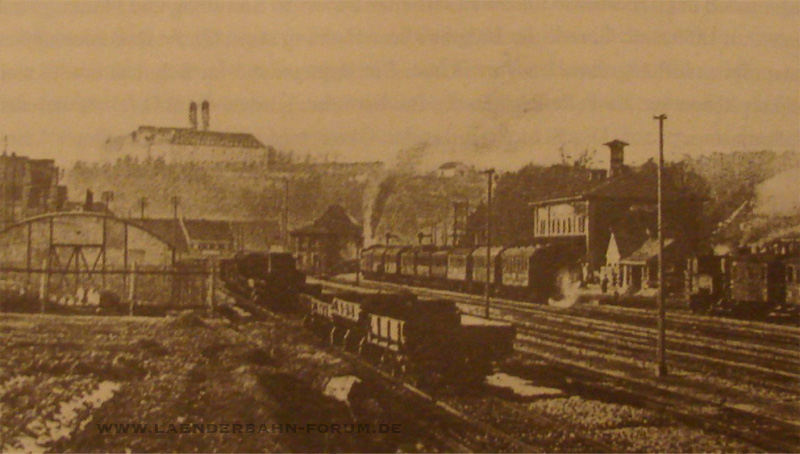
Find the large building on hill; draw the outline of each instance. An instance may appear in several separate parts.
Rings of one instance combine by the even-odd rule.
[[[0,157],[0,229],[29,217],[43,213],[61,210],[67,199],[67,190],[65,186],[59,185],[59,170],[52,159],[34,159],[14,154],[3,153]]]
[[[205,100],[202,105],[202,127],[197,124],[197,106],[194,102],[190,103],[189,127],[141,126],[126,136],[108,140],[105,146],[107,159],[112,160],[128,156],[141,160],[154,159],[161,159],[169,163],[193,162],[206,163],[251,163],[274,164],[289,160],[288,155],[277,151],[272,147],[266,146],[251,133],[214,131],[210,129],[210,104]]]

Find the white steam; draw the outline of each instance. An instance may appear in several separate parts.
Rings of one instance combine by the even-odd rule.
[[[557,300],[550,298],[548,300],[548,304],[553,307],[566,308],[571,307],[578,302],[580,295],[580,280],[576,271],[567,269],[561,269],[557,276],[557,283],[560,290],[561,299]]]

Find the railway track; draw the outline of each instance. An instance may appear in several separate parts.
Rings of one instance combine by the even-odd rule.
[[[800,339],[800,329],[749,322],[723,320],[679,314],[668,318],[668,356],[672,372],[668,378],[656,379],[652,372],[655,333],[653,315],[642,309],[579,307],[567,310],[538,306],[501,299],[492,299],[492,316],[518,325],[518,352],[542,358],[587,383],[605,383],[595,391],[618,392],[621,388],[632,397],[650,406],[654,405],[691,424],[746,441],[767,450],[796,451],[800,448],[800,425],[795,421],[800,407],[800,356],[796,348]],[[481,311],[484,305],[481,297],[428,289],[402,287],[420,295],[452,298],[461,303],[466,311]],[[367,285],[373,289],[399,289],[398,285],[367,281]],[[334,287],[347,284],[331,283]]]
[[[543,450],[528,444],[496,427],[465,414],[446,402],[433,396],[405,381],[384,371],[360,357],[341,349],[332,348],[331,352],[357,366],[360,377],[370,377],[374,383],[379,383],[385,397],[384,404],[395,411],[414,416],[414,420],[407,423],[414,425],[414,430],[424,434],[426,439],[433,442],[444,452],[543,452]],[[249,302],[246,297],[237,296],[225,290],[219,290],[219,297],[237,307],[234,314],[227,312],[222,313],[232,321],[237,321],[250,315],[260,318],[290,322],[286,317],[273,313]]]

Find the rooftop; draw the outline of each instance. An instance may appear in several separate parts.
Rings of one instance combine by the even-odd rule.
[[[140,140],[152,143],[166,143],[177,145],[222,147],[231,147],[261,149],[266,148],[256,137],[249,133],[236,133],[201,130],[190,128],[141,126],[131,134],[134,140]]]
[[[321,235],[349,235],[361,237],[362,233],[362,226],[351,216],[347,212],[342,206],[335,204],[329,206],[325,213],[311,224],[292,231],[292,235],[314,234]]]
[[[566,179],[558,184],[554,185],[550,191],[531,202],[532,205],[546,204],[567,199],[631,199],[657,201],[657,168],[655,164],[649,162],[635,169],[630,169],[625,173],[615,177],[599,180],[579,175],[575,178]],[[692,190],[668,172],[664,171],[664,196],[666,200],[701,198],[700,196],[692,194]]]

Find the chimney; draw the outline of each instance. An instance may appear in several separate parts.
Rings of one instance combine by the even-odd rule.
[[[88,212],[92,211],[94,203],[93,194],[93,192],[89,189],[87,189],[86,194],[84,207],[84,211]]]
[[[202,116],[203,130],[206,131],[209,129],[210,113],[210,103],[205,99],[202,103],[201,108]]]
[[[625,166],[624,163],[624,147],[630,144],[620,140],[616,139],[603,145],[610,147],[610,151],[608,177],[611,178],[618,176],[623,170]]]
[[[198,125],[197,108],[197,103],[193,101],[190,103],[189,110],[189,119],[190,125],[192,129],[197,129]]]

